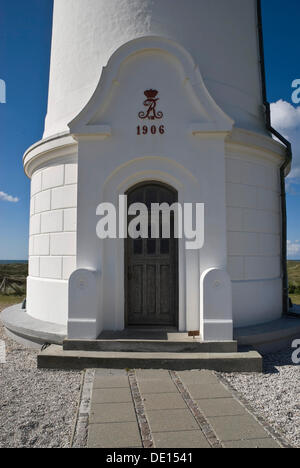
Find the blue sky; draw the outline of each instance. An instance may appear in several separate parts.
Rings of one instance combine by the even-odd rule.
[[[28,254],[29,182],[23,171],[22,156],[25,150],[42,136],[47,103],[52,17],[52,0],[0,0],[0,78],[6,82],[7,103],[0,105],[0,259],[26,259]],[[294,146],[294,169],[288,181],[288,233],[290,258],[300,258],[300,104],[297,110],[291,100],[293,80],[300,79],[299,29],[300,7],[300,0],[262,0],[263,12],[268,99],[272,103],[273,123],[287,137],[291,139]]]

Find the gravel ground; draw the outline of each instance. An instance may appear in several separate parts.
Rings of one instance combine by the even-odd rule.
[[[26,349],[6,337],[2,324],[0,322],[0,340],[5,340],[7,356],[6,364],[0,364],[0,448],[69,448],[75,419],[80,390],[81,376],[80,372],[37,370],[36,365],[37,351]]]
[[[234,389],[246,399],[252,407],[254,412],[263,417],[276,431],[280,432],[291,445],[300,449],[300,365],[293,365],[291,359],[292,351],[290,347],[289,349],[272,354],[268,354],[264,356],[264,374],[221,374],[231,385]]]

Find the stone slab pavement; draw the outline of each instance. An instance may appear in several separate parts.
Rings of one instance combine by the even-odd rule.
[[[185,371],[179,372],[164,370],[120,370],[96,369],[94,378],[88,432],[88,448],[95,448],[283,448],[280,443],[231,392],[212,371]]]

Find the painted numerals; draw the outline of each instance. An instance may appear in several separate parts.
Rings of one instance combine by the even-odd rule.
[[[139,119],[144,120],[151,120],[149,121],[161,120],[163,117],[163,112],[157,109],[157,104],[159,100],[158,91],[153,89],[149,89],[144,92],[146,99],[143,103],[146,109],[145,111],[140,111],[138,114]],[[137,126],[137,135],[154,135],[158,134],[162,135],[165,134],[165,125],[154,125],[148,124],[150,125],[141,125]]]
[[[165,132],[165,126],[163,125],[158,126],[154,125],[150,126],[145,125],[143,126],[138,126],[137,129],[137,135],[145,135],[150,134],[154,135],[159,134],[163,135]]]

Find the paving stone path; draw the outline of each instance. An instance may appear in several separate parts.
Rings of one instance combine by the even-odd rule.
[[[137,370],[133,371],[98,369],[95,373],[92,395],[88,435],[88,448],[95,448],[282,448],[279,444],[243,405],[239,402],[214,373],[207,371],[188,371],[176,372],[164,370]]]

